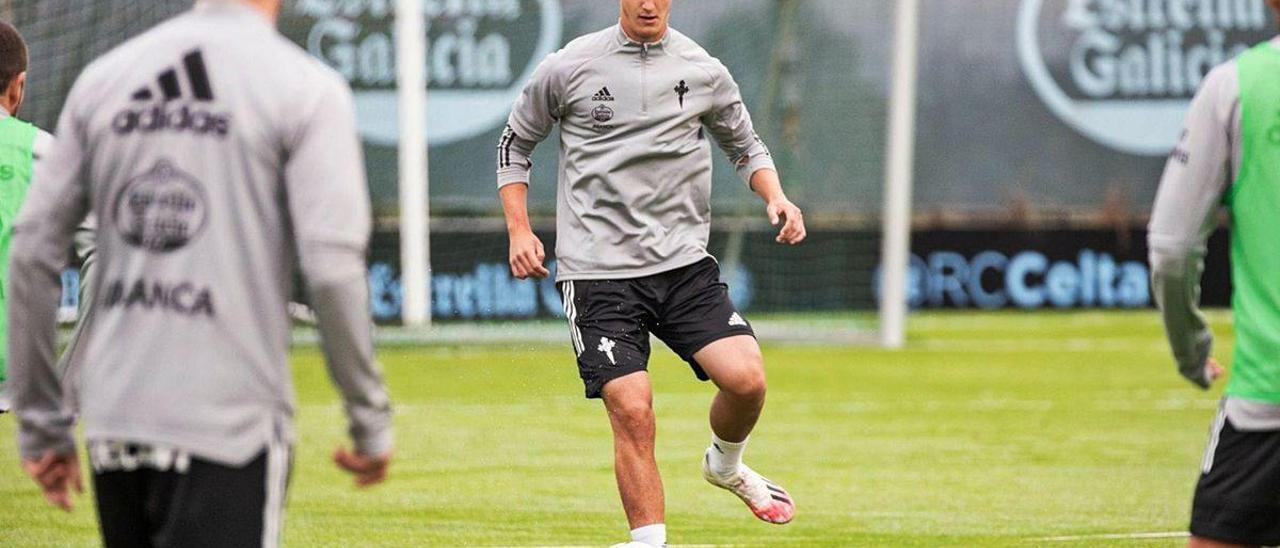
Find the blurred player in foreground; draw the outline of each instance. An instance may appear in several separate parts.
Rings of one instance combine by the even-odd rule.
[[[648,368],[651,332],[688,362],[699,379],[714,381],[719,389],[711,408],[712,442],[702,462],[706,480],[739,496],[759,519],[782,525],[792,520],[795,508],[789,494],[742,463],[741,455],[763,407],[766,387],[762,355],[751,327],[730,301],[717,264],[707,251],[710,222],[711,153],[707,133],[721,146],[749,187],[764,199],[770,221],[781,227],[777,242],[798,245],[806,236],[800,209],[785,197],[769,152],[755,132],[737,86],[725,67],[689,38],[668,28],[671,0],[620,0],[620,24],[577,39],[542,63],[516,103],[499,146],[498,183],[510,234],[510,261],[513,274],[519,278],[548,276],[543,246],[531,230],[526,212],[531,153],[558,122],[561,129],[561,163],[557,217],[557,275],[571,329],[571,336],[587,398],[603,398],[614,431],[616,475],[634,546],[663,546],[666,541],[663,488],[654,456],[655,424]]]
[[[287,307],[295,264],[301,266],[319,325],[329,371],[343,397],[356,450],[338,449],[334,459],[363,486],[380,482],[387,474],[392,448],[390,401],[373,354],[364,259],[372,221],[350,93],[343,78],[280,36],[273,27],[280,0],[202,0],[192,10],[122,45],[87,67],[68,96],[59,124],[60,138],[38,172],[14,231],[8,317],[21,320],[8,344],[22,464],[53,504],[69,510],[81,484],[69,413],[53,361],[58,277],[77,226],[92,211],[98,217],[94,321],[85,338],[87,359],[74,376],[95,485],[102,533],[106,546],[275,546],[279,541],[294,431],[291,378],[287,365],[290,325]]]
[[[18,113],[24,99],[27,79],[28,49],[19,32],[10,23],[0,22],[0,285],[8,276],[8,258],[14,222],[25,197],[33,175],[34,163],[46,154],[53,142],[49,134],[17,118]],[[9,411],[10,403],[6,388],[6,370],[4,357],[0,355],[0,414]],[[4,318],[0,316],[0,346],[5,343],[7,328]],[[0,307],[4,306],[4,293],[0,290]]]
[[[1219,206],[1224,203],[1231,213],[1233,304],[1236,338],[1231,379],[1212,429],[1193,503],[1190,547],[1280,545],[1280,220],[1280,41],[1277,37],[1210,71],[1193,101],[1183,135],[1168,164],[1156,198],[1149,233],[1154,290],[1180,373],[1199,387],[1208,388],[1224,369],[1211,357],[1212,335],[1198,306],[1206,241],[1217,225]],[[1271,9],[1280,15],[1280,0],[1266,0]]]

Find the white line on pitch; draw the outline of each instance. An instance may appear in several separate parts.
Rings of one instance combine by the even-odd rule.
[[[684,545],[678,544],[667,544],[667,548],[721,548],[732,545],[696,544]],[[531,548],[597,548],[593,546],[553,545],[546,546],[536,546]]]
[[[1062,542],[1096,540],[1150,539],[1181,538],[1189,536],[1189,533],[1182,531],[1176,532],[1159,532],[1137,533],[1103,534],[1092,535],[1062,536],[1033,539],[1031,541],[1048,542]]]

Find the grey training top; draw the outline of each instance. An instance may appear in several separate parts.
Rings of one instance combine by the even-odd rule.
[[[1153,209],[1148,236],[1155,298],[1160,308],[1173,354],[1182,374],[1201,386],[1207,386],[1204,365],[1210,354],[1213,337],[1199,308],[1200,286],[1208,239],[1217,226],[1222,197],[1233,182],[1242,158],[1239,83],[1236,61],[1232,60],[1216,67],[1207,75],[1193,100],[1187,116],[1184,133],[1164,172]],[[1234,426],[1242,430],[1280,430],[1280,405],[1228,397],[1223,407]],[[1280,37],[1270,43],[1280,48]]]
[[[74,85],[62,113],[53,150],[41,164],[15,228],[9,294],[11,326],[9,352],[21,455],[32,459],[47,450],[72,451],[71,420],[54,365],[55,311],[59,290],[58,275],[78,224],[92,210],[98,219],[93,318],[76,381],[85,435],[90,441],[124,441],[171,446],[232,467],[249,461],[272,441],[292,439],[292,387],[287,361],[291,325],[287,310],[295,267],[300,265],[318,318],[329,370],[343,397],[358,452],[384,454],[391,446],[390,402],[373,356],[364,259],[371,227],[371,214],[350,91],[340,76],[280,36],[259,12],[236,0],[208,1],[130,41],[90,65]]]
[[[707,246],[710,231],[711,153],[707,133],[714,138],[747,183],[758,169],[775,169],[771,155],[756,133],[735,81],[724,66],[688,37],[672,29],[659,43],[642,44],[630,40],[618,25],[576,39],[543,61],[515,104],[498,149],[498,186],[529,182],[532,150],[560,123],[560,169],[557,205],[557,280],[622,279],[652,275],[689,265],[709,256]]]

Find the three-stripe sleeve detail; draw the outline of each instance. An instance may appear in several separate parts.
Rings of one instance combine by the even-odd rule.
[[[513,129],[508,125],[505,129],[498,148],[498,164],[500,168],[505,168],[510,166],[510,149],[515,137]]]

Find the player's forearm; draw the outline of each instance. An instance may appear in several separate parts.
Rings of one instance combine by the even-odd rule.
[[[86,334],[94,307],[92,287],[97,273],[96,232],[96,220],[91,214],[76,230],[74,241],[75,252],[81,262],[79,282],[78,321],[57,363],[57,369],[65,385],[69,382],[78,364],[83,363],[83,359],[80,354],[84,351]]]
[[[533,231],[531,225],[528,214],[527,203],[528,185],[520,183],[506,185],[500,188],[499,193],[509,234],[515,234]]]
[[[309,291],[330,376],[341,394],[349,423],[349,432],[359,453],[371,456],[386,455],[393,447],[391,403],[380,368],[375,359],[372,338],[372,325],[369,315],[369,295],[362,254],[353,249],[331,248],[319,250],[312,248],[309,260],[325,264],[328,276],[309,276]]]
[[[9,345],[7,357],[11,397],[19,426],[18,439],[20,456],[24,459],[37,459],[47,452],[66,454],[74,451],[74,441],[72,436],[73,418],[63,405],[63,389],[60,378],[55,369],[56,311],[61,292],[60,271],[63,265],[60,250],[66,249],[66,242],[47,232],[48,228],[20,222],[14,233],[11,250],[7,293],[9,322]]]
[[[1203,269],[1203,253],[1192,250],[1181,251],[1153,248],[1151,253],[1153,293],[1161,314],[1168,341],[1179,371],[1185,378],[1206,389],[1211,382],[1206,376],[1205,364],[1210,356],[1212,346],[1212,334],[1202,313],[1199,308],[1200,282]]]
[[[757,170],[752,175],[750,181],[750,188],[766,203],[771,203],[780,199],[787,199],[781,184],[778,174],[775,170],[766,168]]]

